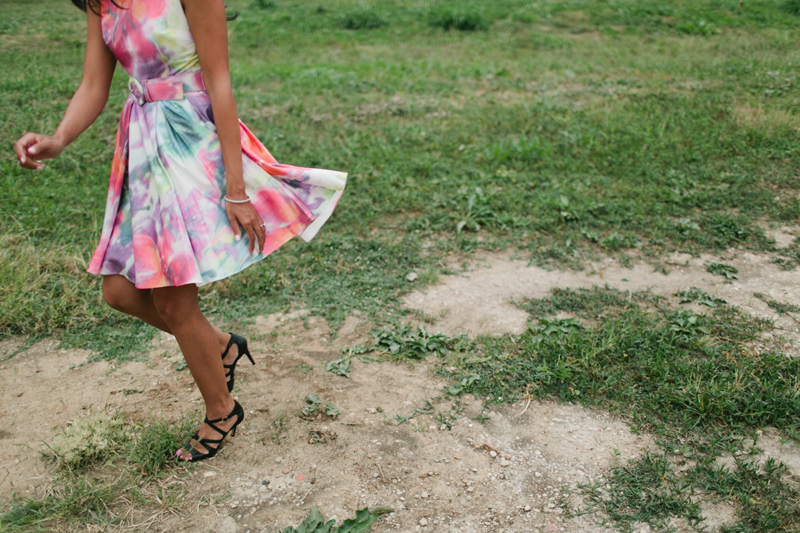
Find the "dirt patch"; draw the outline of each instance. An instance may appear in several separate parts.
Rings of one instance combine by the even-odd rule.
[[[456,402],[442,394],[444,385],[424,362],[413,367],[390,363],[365,363],[354,359],[350,380],[321,370],[324,363],[340,355],[339,348],[366,341],[368,324],[350,316],[334,343],[329,343],[331,332],[323,321],[297,314],[260,317],[250,334],[258,363],[255,368],[239,367],[235,395],[246,408],[248,417],[217,459],[191,467],[182,482],[188,487],[184,517],[131,508],[124,526],[139,531],[268,531],[301,521],[313,505],[327,517],[345,519],[364,506],[388,505],[397,511],[374,525],[374,531],[606,531],[589,516],[566,518],[571,502],[567,489],[580,482],[602,482],[609,467],[635,457],[653,444],[649,437],[633,434],[623,422],[607,414],[565,404],[530,402],[486,411],[480,401],[468,396]],[[88,352],[59,350],[52,342],[42,342],[0,365],[0,370],[13,377],[0,386],[2,437],[0,498],[43,495],[52,481],[52,467],[38,453],[55,433],[77,415],[100,409],[118,410],[135,419],[148,417],[175,418],[203,407],[188,372],[175,370],[180,356],[173,339],[163,334],[154,341],[150,362],[117,366],[103,361],[84,365]],[[337,419],[299,417],[306,395],[313,392],[344,411]]]
[[[485,334],[522,333],[527,325],[528,315],[513,303],[519,300],[547,297],[553,287],[585,288],[608,285],[616,289],[635,291],[649,290],[658,295],[672,297],[675,292],[697,287],[753,315],[773,319],[788,339],[798,339],[798,324],[789,317],[779,315],[753,294],[760,293],[780,302],[791,303],[800,301],[800,270],[786,271],[771,262],[769,257],[746,252],[726,254],[722,259],[706,254],[696,257],[686,254],[673,254],[668,260],[669,274],[658,273],[651,264],[639,263],[627,268],[613,259],[587,265],[585,270],[580,272],[551,270],[529,265],[527,261],[509,254],[487,254],[476,259],[470,269],[445,277],[442,283],[409,294],[404,301],[408,307],[419,309],[437,320],[436,326],[446,333],[453,335],[465,333],[472,335]],[[725,278],[707,272],[705,261],[729,263],[739,269],[738,278],[727,283]],[[698,312],[708,308],[695,308]]]

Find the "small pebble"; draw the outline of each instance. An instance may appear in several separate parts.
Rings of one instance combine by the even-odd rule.
[[[419,522],[419,525],[423,527],[427,526],[428,522],[426,518],[421,518]]]
[[[493,450],[489,452],[489,455],[493,458],[497,457],[498,453]]]
[[[280,463],[284,460],[283,459],[281,456],[277,456],[275,459],[275,462],[279,464]]]

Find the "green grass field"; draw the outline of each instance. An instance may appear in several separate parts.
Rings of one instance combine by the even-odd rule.
[[[435,281],[447,254],[515,247],[537,264],[575,268],[604,254],[660,262],[669,251],[718,252],[734,247],[768,253],[787,270],[800,265],[800,243],[778,250],[764,228],[797,224],[800,215],[798,151],[800,136],[800,6],[799,0],[625,0],[381,1],[234,0],[228,5],[240,15],[229,25],[232,74],[241,117],[281,162],[349,171],[349,186],[335,215],[312,244],[292,243],[241,275],[204,290],[204,306],[218,321],[244,323],[260,314],[297,307],[325,317],[334,328],[355,308],[368,313],[379,323],[397,323],[403,316],[398,299],[412,287],[404,279],[409,271],[421,273],[417,284]],[[701,331],[667,309],[654,316],[606,295],[619,312],[581,337],[487,339],[453,349],[465,390],[494,397],[520,395],[533,377],[543,385],[534,394],[603,405],[625,413],[638,412],[637,424],[664,436],[664,453],[618,473],[615,497],[596,499],[619,524],[697,514],[685,491],[659,491],[675,441],[686,438],[696,465],[691,482],[739,502],[743,518],[730,532],[798,531],[797,489],[776,470],[764,472],[743,459],[739,477],[725,479],[707,463],[729,445],[713,436],[731,426],[744,434],[771,423],[796,438],[800,420],[800,392],[796,362],[751,359],[752,355],[709,340],[721,337],[745,343],[770,327],[730,309],[707,315]],[[141,356],[154,332],[105,308],[97,279],[83,272],[99,235],[118,113],[127,94],[125,72],[117,72],[108,107],[96,124],[42,172],[23,171],[15,162],[11,144],[25,131],[52,132],[80,80],[85,26],[83,15],[66,0],[0,0],[0,297],[0,338],[27,334],[30,343],[46,335],[94,351],[98,358],[125,360]],[[650,374],[683,376],[658,388],[608,389],[608,381]],[[500,359],[474,369],[460,350],[507,353],[511,341],[519,377]],[[627,342],[654,347],[654,359],[632,361],[615,358],[631,349],[615,340],[614,349],[593,353],[618,335],[628,331]],[[552,300],[528,303],[532,319],[567,305],[555,294]],[[591,306],[600,293],[574,295],[576,310]],[[754,413],[748,406],[756,398],[763,409]],[[724,373],[711,372],[724,361]]]

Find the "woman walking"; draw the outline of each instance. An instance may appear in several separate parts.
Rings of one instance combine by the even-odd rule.
[[[129,95],[122,112],[112,165],[102,236],[87,271],[103,276],[103,297],[110,306],[174,335],[206,405],[206,419],[186,446],[175,453],[182,460],[200,461],[214,456],[228,433],[234,432],[245,416],[241,405],[231,397],[236,363],[244,354],[253,362],[244,337],[224,333],[210,324],[200,311],[197,287],[233,275],[260,260],[298,234],[308,242],[330,216],[344,189],[346,173],[279,164],[238,118],[229,76],[225,6],[222,0],[85,0],[72,0],[86,12],[88,27],[83,79],[53,136],[25,133],[15,144],[16,157],[25,169],[42,169],[42,161],[56,156],[94,122],[106,104],[117,60],[130,76]]]

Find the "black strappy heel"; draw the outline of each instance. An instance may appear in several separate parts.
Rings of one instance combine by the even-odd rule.
[[[231,337],[222,355],[223,361],[230,349],[235,344],[238,349],[238,354],[236,359],[232,364],[228,365],[222,364],[225,370],[226,382],[228,392],[232,392],[234,385],[234,374],[236,365],[239,359],[245,354],[253,365],[256,365],[248,349],[246,339],[233,333],[230,333]]]
[[[212,420],[205,417],[204,422],[210,427],[222,436],[218,439],[208,439],[206,438],[200,439],[198,433],[193,434],[194,445],[188,444],[186,448],[177,450],[176,455],[179,459],[196,462],[211,458],[215,456],[220,447],[222,442],[230,432],[232,436],[235,436],[237,426],[244,420],[244,412],[242,406],[235,400],[235,406],[231,413],[224,417]],[[226,432],[213,424],[226,421],[236,415],[237,419],[233,426]],[[199,452],[196,448],[199,444],[206,448],[206,453]],[[211,444],[217,445],[214,447],[208,446]],[[188,451],[189,457],[185,457]]]

